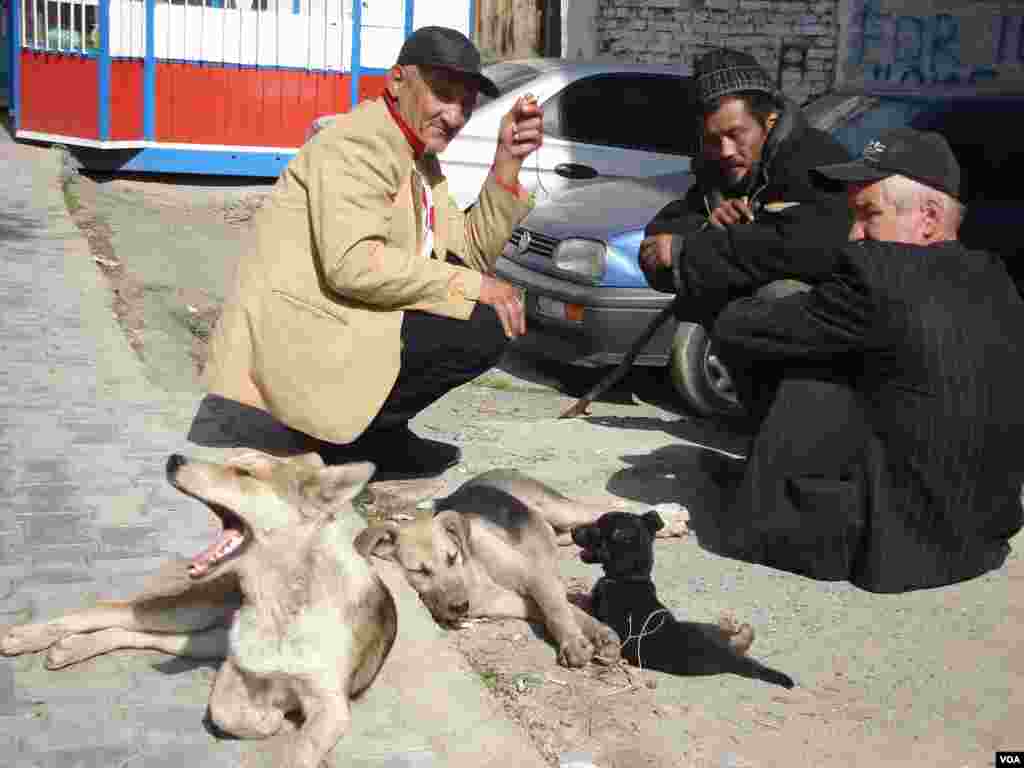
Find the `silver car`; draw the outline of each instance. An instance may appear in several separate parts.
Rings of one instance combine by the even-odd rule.
[[[474,203],[493,162],[499,122],[521,95],[533,93],[544,112],[544,140],[542,146],[527,158],[519,180],[540,202],[580,183],[598,178],[645,177],[676,171],[689,171],[696,138],[692,133],[678,130],[677,114],[684,114],[693,94],[687,68],[614,62],[591,62],[550,59],[523,59],[492,64],[483,69],[502,93],[493,101],[481,95],[472,117],[440,157],[452,196],[462,209]]]

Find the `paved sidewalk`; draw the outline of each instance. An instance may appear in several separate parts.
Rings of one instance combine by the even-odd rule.
[[[0,627],[33,619],[47,619],[101,597],[126,597],[170,555],[190,555],[205,548],[212,532],[208,510],[173,490],[163,478],[167,454],[188,449],[183,439],[196,404],[191,396],[166,394],[146,382],[112,315],[107,292],[83,238],[67,215],[60,185],[61,156],[57,151],[16,145],[5,133],[0,140],[0,243],[0,297],[4,310],[0,331],[0,482],[7,505],[0,517]],[[202,725],[215,666],[147,652],[121,652],[53,673],[44,668],[41,654],[0,660],[0,764],[45,767],[271,765],[272,744],[215,739]],[[357,766],[424,766],[544,765],[523,732],[504,716],[396,572],[384,573],[399,605],[400,636],[391,659],[371,692],[354,706],[353,728],[336,749],[333,764]]]

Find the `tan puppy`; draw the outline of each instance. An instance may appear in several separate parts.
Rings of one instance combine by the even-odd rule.
[[[220,537],[208,548],[185,564],[170,568],[170,577],[129,602],[108,602],[47,622],[16,626],[0,639],[0,652],[9,656],[48,648],[47,665],[51,670],[120,648],[147,648],[195,658],[224,658],[209,698],[212,721],[225,732],[244,738],[265,738],[278,732],[287,713],[299,710],[305,719],[288,750],[287,766],[314,768],[345,732],[350,718],[349,699],[370,686],[393,645],[397,626],[395,606],[390,593],[351,543],[362,522],[350,505],[375,471],[371,463],[325,467],[316,453],[283,460],[253,454],[222,464],[193,462],[175,454],[167,461],[167,479],[179,490],[207,504],[224,525]]]
[[[447,498],[435,503],[435,516],[403,526],[390,522],[368,528],[355,539],[358,551],[394,561],[402,567],[409,582],[438,622],[449,626],[471,617],[506,617],[541,621],[558,646],[560,661],[567,666],[582,667],[597,653],[602,660],[613,661],[619,659],[619,639],[615,632],[567,601],[566,587],[559,576],[556,553],[556,532],[564,533],[577,525],[592,522],[601,512],[575,502],[515,470],[492,470],[468,481]]]

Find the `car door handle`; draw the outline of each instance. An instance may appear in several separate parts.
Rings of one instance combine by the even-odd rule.
[[[575,163],[561,163],[554,167],[554,172],[565,178],[579,180],[596,178],[599,175],[596,169],[586,165]]]

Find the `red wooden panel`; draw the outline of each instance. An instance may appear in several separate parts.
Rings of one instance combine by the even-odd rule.
[[[98,139],[98,74],[96,60],[81,56],[65,55],[23,50],[21,54],[21,104],[20,127],[24,130],[94,139]]]
[[[169,142],[178,140],[175,135],[174,126],[174,109],[176,90],[176,80],[177,70],[180,65],[173,63],[157,63],[155,77],[155,140]]]
[[[226,118],[227,107],[229,103],[230,89],[229,72],[224,66],[210,67],[211,88],[217,94],[211,109],[211,127],[214,135],[224,137],[227,123]],[[224,143],[222,140],[216,143]]]
[[[181,70],[182,81],[186,83],[186,92],[180,94],[175,103],[174,124],[178,133],[182,135],[182,141],[198,144],[215,144],[222,143],[219,139],[223,132],[217,124],[217,105],[222,99],[220,88],[221,82],[217,72],[223,68],[201,62],[201,65],[192,65]]]
[[[373,75],[360,75],[358,90],[359,96],[359,101],[374,99],[381,95],[384,89],[386,79],[386,75]]]
[[[156,86],[157,139],[167,142],[252,146],[296,147],[300,145],[311,122],[316,116],[346,111],[349,107],[350,79],[348,75],[268,68],[158,63]],[[382,76],[369,76],[368,92],[379,92],[383,86]]]
[[[111,64],[110,102],[110,140],[143,139],[143,73],[144,65],[142,61],[134,60],[114,60]]]

